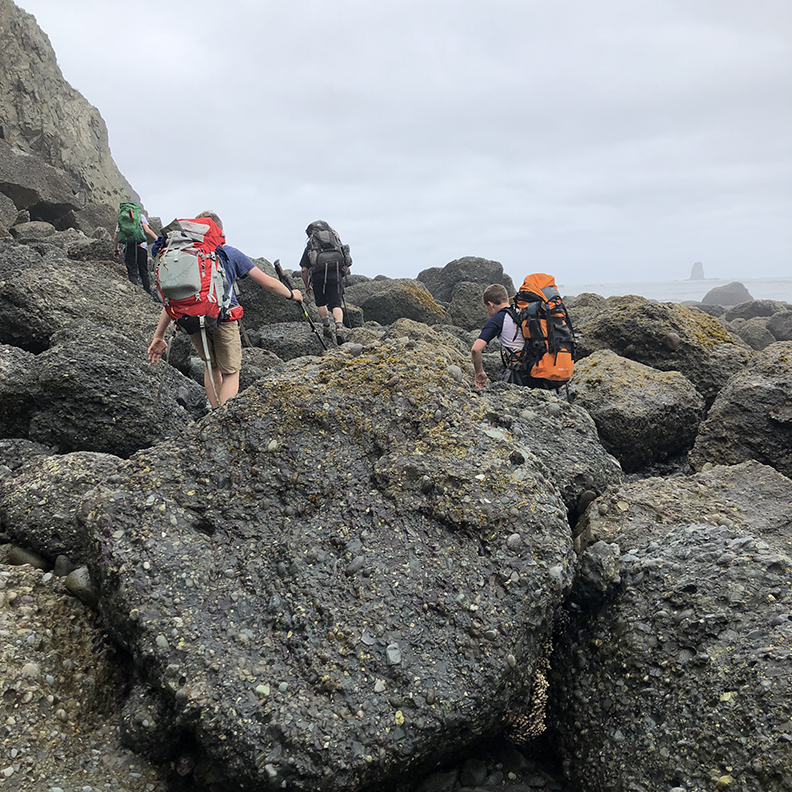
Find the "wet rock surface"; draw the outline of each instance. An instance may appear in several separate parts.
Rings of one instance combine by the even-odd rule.
[[[755,355],[746,369],[732,377],[719,395],[701,426],[690,459],[696,470],[710,464],[735,464],[752,458],[774,467],[787,476],[792,476],[792,342],[776,342]]]
[[[354,357],[338,352],[315,365],[290,366],[264,379],[184,437],[177,448],[138,453],[112,486],[101,487],[84,501],[84,525],[101,539],[90,567],[101,592],[100,608],[117,639],[133,653],[180,731],[195,740],[195,778],[207,788],[273,788],[285,781],[293,788],[360,789],[420,771],[440,750],[501,729],[505,710],[524,704],[548,637],[553,613],[570,584],[571,536],[559,488],[540,465],[541,444],[529,450],[492,418],[505,410],[470,392],[445,372],[457,353],[419,343],[412,349],[373,347]],[[284,406],[278,419],[269,408],[273,400]]]

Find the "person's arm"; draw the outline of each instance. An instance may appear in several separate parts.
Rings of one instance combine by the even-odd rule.
[[[118,233],[118,229],[116,228],[114,232],[113,238],[114,246],[114,256],[118,258],[119,252],[119,246],[117,237]]]
[[[282,283],[277,279],[270,276],[265,273],[259,268],[254,266],[246,275],[273,294],[281,296],[287,299],[293,299],[299,302],[304,301],[300,291],[296,289],[290,290]]]
[[[487,379],[487,375],[483,368],[482,354],[487,345],[487,341],[479,337],[474,343],[471,349],[471,357],[475,371],[475,375],[474,379],[476,387],[481,388],[485,386]]]
[[[307,246],[302,255],[299,265],[301,271],[301,275],[304,285],[306,293],[310,296],[312,291],[312,287],[310,277],[310,263],[308,254],[308,250]]]
[[[142,227],[146,235],[150,237],[153,241],[157,241],[158,236],[146,223],[142,223]]]
[[[153,364],[159,363],[162,357],[167,351],[167,344],[164,339],[165,333],[171,321],[171,317],[168,315],[167,311],[163,308],[151,343],[148,349],[147,354],[149,361]]]

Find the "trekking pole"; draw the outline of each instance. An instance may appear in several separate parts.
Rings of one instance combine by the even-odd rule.
[[[313,333],[315,334],[325,350],[329,349],[328,348],[315,325],[311,319],[303,303],[301,301],[299,304],[305,317],[309,324]],[[279,280],[292,292],[293,288],[290,280],[283,270],[278,259],[273,264]]]

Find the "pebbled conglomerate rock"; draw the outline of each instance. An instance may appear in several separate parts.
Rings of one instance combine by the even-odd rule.
[[[620,564],[604,606],[589,612],[581,610],[557,643],[551,689],[551,715],[569,783],[589,792],[637,792],[672,789],[739,789],[748,792],[782,792],[792,785],[792,586],[792,559],[777,552],[763,538],[721,526],[676,524],[669,526],[661,542],[645,542],[626,531],[619,536]]]
[[[130,651],[144,680],[160,699],[157,721],[174,725],[186,753],[171,759],[194,768],[192,778],[198,789],[369,789],[402,783],[446,751],[459,750],[477,737],[498,732],[510,707],[524,708],[544,654],[555,611],[570,585],[571,537],[564,501],[543,455],[560,455],[554,441],[530,437],[531,419],[515,414],[509,427],[501,417],[507,397],[475,394],[448,369],[470,365],[450,347],[407,340],[283,364],[173,443],[138,453],[124,465],[120,478],[85,497],[79,517],[98,540],[90,571],[101,592],[100,608],[115,637]],[[599,454],[607,471],[619,470],[597,447],[590,422],[570,407],[555,417],[579,435],[580,463]],[[554,406],[542,393],[532,408],[537,414]],[[523,409],[538,395],[520,392]]]

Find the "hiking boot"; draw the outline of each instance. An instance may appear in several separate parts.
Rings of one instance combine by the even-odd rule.
[[[342,323],[336,323],[335,327],[336,339],[338,344],[344,343],[347,339],[347,334],[346,329]]]
[[[333,337],[333,333],[331,327],[329,323],[325,324],[323,324],[323,335],[327,338],[331,338]]]

